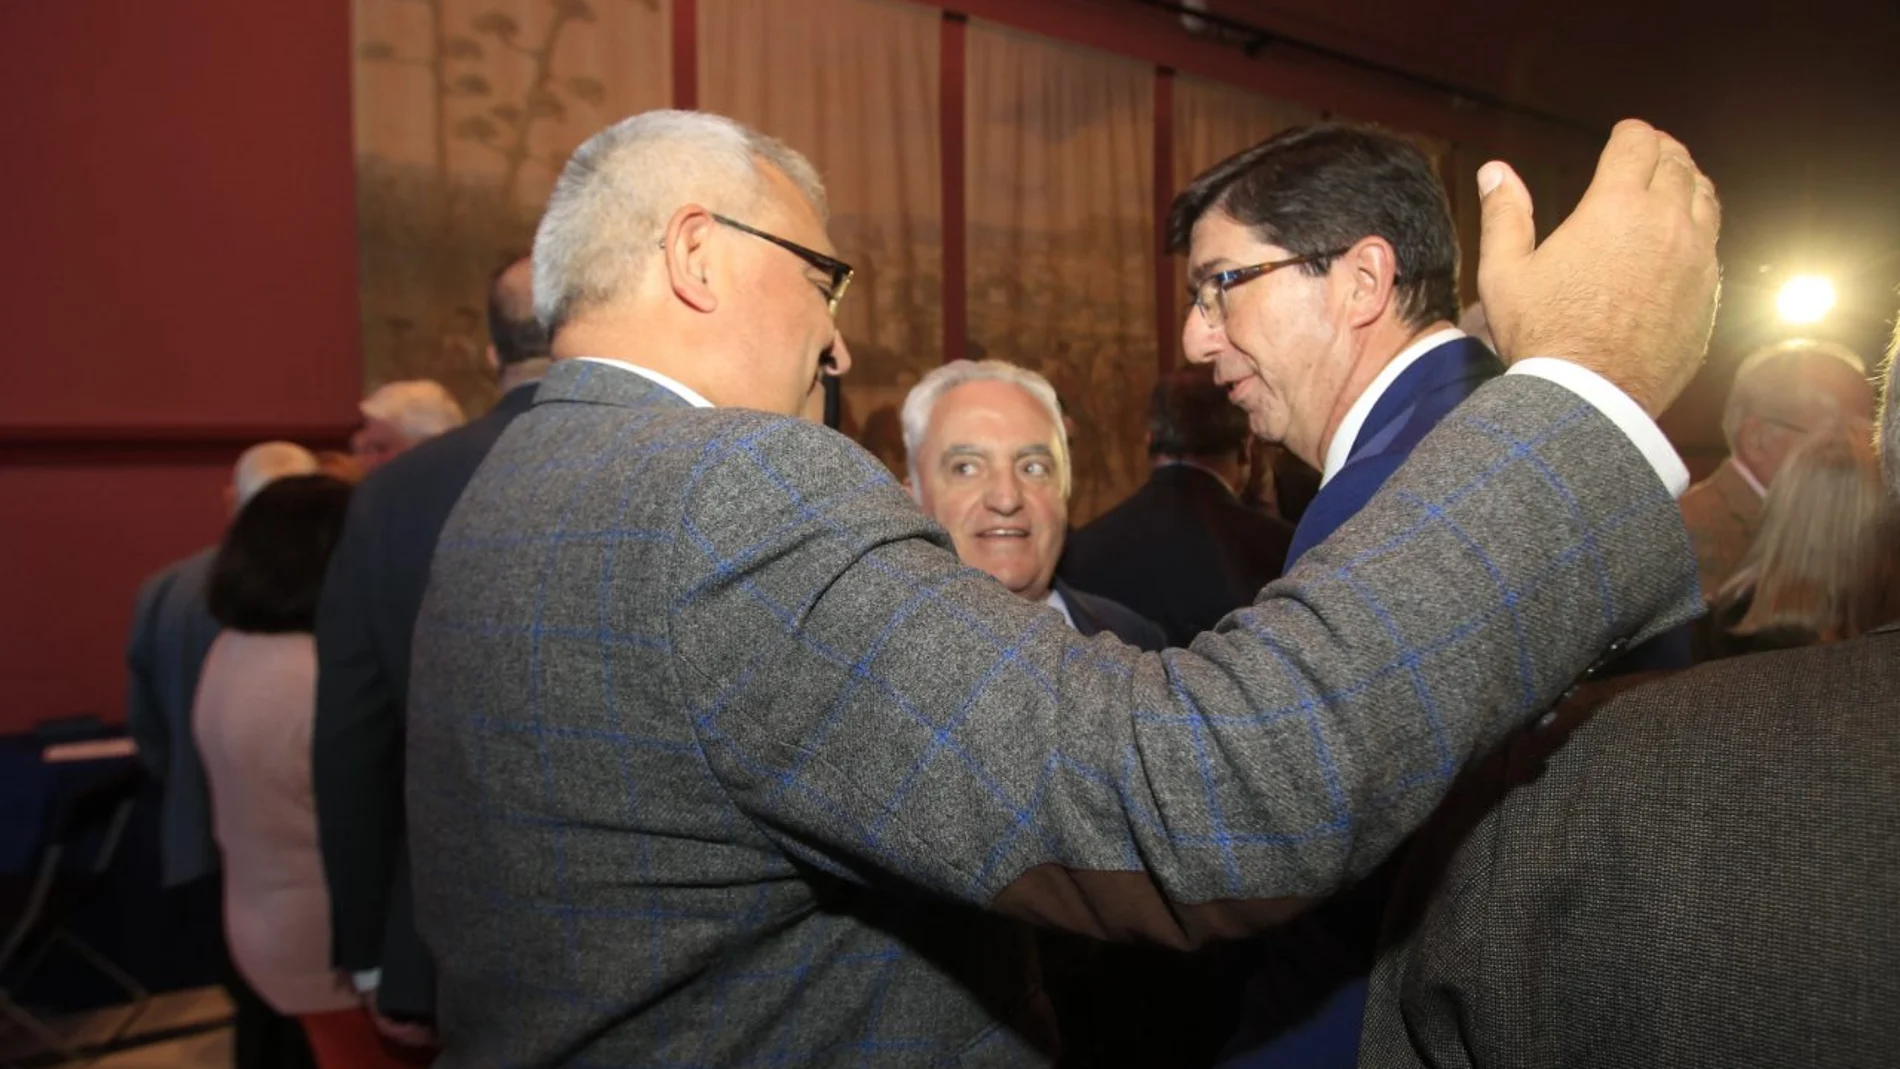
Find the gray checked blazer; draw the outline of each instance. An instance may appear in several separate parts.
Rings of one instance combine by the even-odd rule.
[[[1360,1057],[1366,1069],[1643,1069],[1653,1066],[1717,1069],[1873,1069],[1900,1064],[1900,626],[1848,641],[1722,660],[1627,691],[1599,709],[1569,710],[1544,732],[1521,734],[1468,773],[1406,859],[1407,875],[1430,903],[1409,917],[1396,910],[1370,989]]]
[[[1262,930],[1369,870],[1428,815],[1467,756],[1545,707],[1608,646],[1682,622],[1700,609],[1694,566],[1677,507],[1633,445],[1596,411],[1557,385],[1521,375],[1488,385],[1432,435],[1378,497],[1293,572],[1187,649],[1143,654],[1104,634],[1087,638],[968,567],[870,454],[816,424],[738,409],[695,409],[642,377],[601,363],[562,362],[484,461],[442,533],[415,638],[410,703],[408,798],[419,922],[440,969],[443,1066],[1034,1065],[1057,1053],[1024,922],[1180,947]]]

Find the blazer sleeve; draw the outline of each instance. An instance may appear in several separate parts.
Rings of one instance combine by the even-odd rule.
[[[1025,602],[954,559],[946,534],[921,516],[873,459],[837,435],[794,421],[738,428],[706,451],[689,487],[673,552],[672,671],[706,761],[739,808],[796,859],[857,880],[899,879],[949,897],[1102,938],[1145,939],[1180,947],[1269,927],[1370,870],[1427,816],[1467,757],[1543,708],[1609,646],[1687,619],[1699,602],[1691,553],[1673,500],[1633,444],[1596,410],[1550,382],[1515,376],[1489,385],[1437,428],[1378,496],[1292,572],[1188,649],[1143,654],[1109,638],[1081,639],[1051,610]]]
[[[311,750],[312,774],[320,846],[331,904],[332,965],[357,972],[378,967],[382,958],[385,923],[404,817],[402,777],[404,739],[400,706],[401,698],[374,644],[372,622],[376,545],[373,495],[359,488],[326,575],[315,624],[318,662],[317,701]]]

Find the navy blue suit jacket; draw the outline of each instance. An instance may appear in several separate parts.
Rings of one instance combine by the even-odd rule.
[[[406,451],[368,476],[353,494],[348,520],[330,563],[316,620],[319,673],[313,740],[313,783],[320,844],[331,901],[333,965],[351,972],[382,968],[378,1000],[382,1011],[410,1017],[432,1017],[435,1000],[434,969],[415,929],[407,855],[403,788],[405,711],[410,670],[410,644],[440,532],[468,482],[510,421],[530,408],[538,386],[530,382],[508,391],[488,414]]]
[[[1166,636],[1158,625],[1116,601],[1105,597],[1076,590],[1058,577],[1053,584],[1054,590],[1060,594],[1068,608],[1070,617],[1078,633],[1088,637],[1106,630],[1124,642],[1150,653],[1168,647]]]
[[[1288,569],[1309,549],[1319,544],[1370,501],[1379,488],[1405,461],[1420,441],[1448,414],[1486,381],[1504,372],[1502,362],[1480,340],[1463,338],[1434,347],[1401,373],[1373,407],[1354,442],[1346,465],[1319,490],[1295,529],[1286,564]]]

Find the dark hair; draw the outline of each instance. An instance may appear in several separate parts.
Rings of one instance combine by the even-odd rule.
[[[513,267],[528,260],[527,256],[516,256],[501,265],[490,277],[487,302],[488,331],[499,363],[503,368],[530,360],[548,357],[550,349],[549,336],[535,316],[531,287],[526,293],[515,287],[504,286],[502,280]]]
[[[1158,380],[1151,393],[1149,455],[1182,457],[1236,455],[1246,443],[1249,432],[1247,415],[1232,403],[1212,379],[1212,368],[1205,365],[1194,365],[1176,370]]]
[[[351,493],[351,485],[326,474],[279,478],[262,489],[242,508],[228,530],[212,566],[207,593],[209,610],[223,627],[259,634],[312,631],[316,607],[328,563],[342,528]]]
[[[1382,237],[1394,247],[1398,311],[1408,326],[1421,327],[1438,319],[1457,321],[1459,250],[1446,193],[1424,154],[1403,139],[1362,128],[1331,123],[1287,130],[1206,170],[1174,199],[1167,222],[1170,252],[1186,250],[1195,224],[1210,210],[1219,210],[1256,233],[1257,238],[1300,256],[1345,249],[1368,236]],[[1323,274],[1332,264],[1330,256],[1301,267],[1310,274]]]

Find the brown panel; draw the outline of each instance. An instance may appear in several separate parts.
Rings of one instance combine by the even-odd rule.
[[[180,464],[230,464],[247,447],[263,441],[288,440],[314,450],[345,449],[354,426],[341,424],[310,426],[241,427],[237,426],[101,427],[0,427],[0,466],[38,465],[45,466],[162,466]]]
[[[672,15],[672,44],[673,108],[691,110],[698,107],[697,34],[698,24],[696,0],[673,0]]]
[[[1154,193],[1156,316],[1157,338],[1157,372],[1164,377],[1172,369],[1180,343],[1181,327],[1176,311],[1175,265],[1168,249],[1167,221],[1172,199],[1176,191],[1173,171],[1174,139],[1173,70],[1158,66],[1155,75],[1154,100]]]
[[[946,11],[940,41],[940,119],[942,160],[943,236],[942,264],[944,363],[965,357],[967,348],[967,233],[965,157],[966,56],[966,18],[961,13]]]

